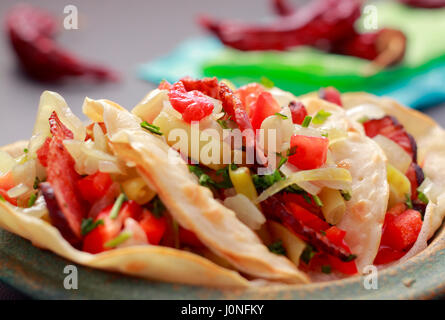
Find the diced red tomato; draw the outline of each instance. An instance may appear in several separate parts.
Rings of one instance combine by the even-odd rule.
[[[404,256],[406,252],[398,250],[385,246],[380,246],[376,257],[374,260],[374,264],[377,265],[381,265],[396,261],[403,257]]]
[[[422,221],[421,214],[415,210],[409,209],[398,215],[396,215],[389,213],[385,216],[385,219],[381,244],[400,251],[409,249],[414,243],[416,241],[422,226]]]
[[[179,227],[179,237],[181,244],[190,245],[188,246],[197,247],[204,247],[204,246],[194,232],[193,234],[193,232],[181,227]]]
[[[158,89],[163,90],[169,90],[171,89],[171,85],[168,81],[164,80],[162,81],[161,81],[158,87]]]
[[[252,111],[255,107],[256,102],[260,94],[265,91],[263,86],[257,83],[251,83],[246,85],[239,88],[236,92],[245,108],[250,118],[252,117]]]
[[[321,88],[319,91],[319,97],[322,99],[338,105],[338,106],[342,106],[341,96],[339,91],[336,88],[332,87],[328,87],[324,88]]]
[[[285,204],[289,211],[293,214],[295,218],[302,222],[304,224],[318,231],[325,230],[329,228],[329,224],[317,216],[296,203],[290,199],[291,195],[290,193],[288,197],[282,197],[288,201],[285,200]]]
[[[44,143],[37,151],[37,157],[42,166],[47,167],[47,161],[49,149],[50,141],[51,143],[51,138],[47,138]]]
[[[392,140],[398,144],[412,157],[414,162],[416,162],[417,147],[414,138],[406,132],[405,128],[394,117],[390,116],[385,116],[384,118],[378,119],[369,120],[363,123],[366,135],[372,138],[377,135],[380,134]]]
[[[308,195],[304,196],[300,194],[292,193],[288,193],[284,192],[281,196],[283,200],[283,203],[287,203],[291,202],[295,203],[319,217],[322,217],[322,215],[320,207],[316,205],[311,195]]]
[[[87,200],[88,202],[93,203],[99,200],[104,197],[107,191],[113,182],[109,173],[96,172],[95,174],[88,176],[83,178],[77,182],[79,190],[82,195],[83,199]]]
[[[293,135],[291,138],[291,148],[295,148],[295,154],[288,157],[288,161],[300,169],[306,170],[311,169],[315,169],[320,167],[326,162],[327,156],[328,146],[329,144],[328,139],[320,137],[315,137],[300,135]]]
[[[138,221],[142,218],[143,208],[133,200],[129,200],[129,201],[124,202],[119,213],[119,214],[118,218],[122,220],[122,224],[127,218],[131,218],[137,221]]]
[[[279,112],[280,112],[281,108],[277,102],[270,93],[265,91],[261,93],[250,111],[250,117],[253,129],[259,129],[264,119]]]
[[[7,191],[14,187],[15,185],[14,179],[11,171],[8,172],[0,176],[0,194],[5,200],[14,205],[17,206],[17,200],[8,196]]]
[[[103,221],[103,224],[99,225],[89,233],[85,237],[83,243],[83,251],[85,251],[94,254],[102,252],[111,249],[104,246],[106,243],[116,237],[120,232],[123,226],[123,219],[119,218],[115,219],[110,219],[109,215],[113,205],[111,205],[103,210],[96,219],[96,221],[101,220]]]
[[[172,85],[168,95],[171,103],[174,109],[181,113],[184,121],[190,123],[193,121],[199,121],[212,113],[214,106],[211,100],[205,95],[199,91],[195,90],[187,92],[185,88],[183,83],[180,81]]]
[[[140,225],[145,232],[148,240],[150,244],[154,245],[158,245],[162,238],[165,233],[167,226],[167,221],[165,217],[161,217],[157,218],[153,213],[146,209],[144,209],[142,214],[142,218],[139,222]]]
[[[306,109],[304,105],[300,102],[292,102],[289,104],[290,112],[291,110],[292,120],[294,122],[292,123],[301,125],[308,114]]]
[[[332,267],[337,270],[345,274],[355,274],[358,272],[357,267],[355,261],[346,262],[342,261],[338,258],[328,254],[328,258]],[[350,249],[344,240],[346,233],[345,231],[333,226],[325,231],[327,238],[334,244],[341,247],[347,251],[347,252],[351,253]]]

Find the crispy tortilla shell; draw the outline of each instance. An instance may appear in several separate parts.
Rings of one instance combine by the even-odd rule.
[[[37,247],[49,250],[69,260],[84,266],[136,276],[143,278],[168,282],[224,288],[241,288],[249,286],[249,282],[235,271],[226,269],[196,254],[167,247],[149,245],[121,248],[94,255],[75,249],[65,240],[57,229],[44,220],[25,214],[20,209],[0,200],[0,227],[29,240]],[[28,144],[25,140],[0,148],[14,156],[20,155]]]

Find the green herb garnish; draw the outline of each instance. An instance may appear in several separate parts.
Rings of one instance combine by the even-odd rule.
[[[33,193],[30,197],[28,201],[28,207],[32,207],[35,203],[37,199],[37,193]]]
[[[426,205],[429,203],[429,200],[426,195],[422,192],[418,190],[418,199],[423,203]]]
[[[273,88],[275,85],[273,81],[268,78],[264,76],[262,76],[260,80],[260,82],[264,87],[269,88]]]
[[[305,128],[309,126],[312,120],[312,117],[310,116],[305,116],[305,117],[301,125],[302,127],[306,127]]]
[[[313,195],[312,197],[315,203],[318,207],[322,207],[323,205],[323,204],[321,200],[317,195]]]
[[[311,204],[312,204],[312,200],[307,193],[303,193],[302,195],[304,199],[306,202],[306,203]]]
[[[25,147],[23,151],[25,154],[29,152],[30,151],[26,148]]]
[[[368,121],[369,119],[369,117],[368,116],[364,116],[362,117],[357,120],[358,122],[363,124],[364,123]]]
[[[327,118],[331,116],[331,113],[323,110],[323,109],[317,112],[317,113],[312,120],[313,123],[316,124],[323,124],[327,119]]]
[[[81,223],[81,235],[84,236],[91,232],[93,230],[100,225],[103,225],[104,223],[105,222],[101,219],[95,221],[91,218],[86,218],[88,219],[83,219]]]
[[[407,206],[409,209],[413,209],[413,206],[412,201],[409,194],[405,194],[405,202]]]
[[[5,202],[6,201],[4,197],[1,195],[0,196],[0,201]]]
[[[226,120],[221,119],[217,119],[219,120],[216,120],[219,125],[224,129],[229,129],[228,125],[227,124]]]
[[[121,208],[123,204],[127,199],[126,195],[123,193],[121,193],[116,200],[113,206],[109,216],[111,219],[115,219],[117,218]]]
[[[283,179],[283,178],[278,170],[275,170],[274,172],[268,175],[258,175],[256,174],[252,176],[253,182],[254,184],[257,189],[266,189],[273,185],[275,183]]]
[[[287,150],[286,156],[288,157],[293,155],[296,154],[297,146],[293,146]]]
[[[349,262],[355,260],[357,257],[358,256],[354,254],[350,254],[346,259],[345,262]]]
[[[38,189],[39,187],[40,182],[41,184],[41,179],[40,181],[39,177],[36,176],[34,181],[33,188],[34,189]]]
[[[221,176],[223,180],[221,182],[217,182],[216,185],[217,188],[228,189],[228,188],[232,188],[233,186],[232,182],[230,178],[229,170],[233,170],[232,171],[237,169],[237,167],[234,163],[216,171],[216,175]]]
[[[321,267],[321,271],[326,274],[330,274],[332,270],[331,266],[329,265],[322,265]]]
[[[143,128],[155,134],[159,135],[163,135],[164,134],[160,131],[160,127],[154,125],[147,122],[148,121],[144,121],[139,125]]]
[[[165,205],[163,203],[159,197],[160,196],[156,196],[153,200],[152,203],[153,207],[152,212],[155,216],[155,217],[160,218],[163,214],[163,213],[166,209]]]
[[[286,163],[288,159],[285,157],[283,157],[280,153],[276,153],[278,154],[276,155],[280,157],[280,159],[277,169],[279,169]]]
[[[307,245],[303,251],[301,255],[300,259],[307,264],[309,264],[311,259],[314,257],[315,253],[315,251],[313,247],[309,245]]]
[[[340,192],[345,201],[349,201],[351,198],[351,194],[347,191],[340,190]]]
[[[132,237],[132,233],[124,231],[123,231],[115,238],[109,241],[104,244],[104,247],[109,248],[113,248],[121,244],[127,240]]]
[[[273,243],[268,246],[269,251],[270,251],[273,253],[281,255],[285,255],[286,253],[286,252],[285,248],[284,248],[281,240],[280,240]]]
[[[280,117],[285,120],[289,118],[285,115],[278,112],[276,113],[275,114],[275,115]]]

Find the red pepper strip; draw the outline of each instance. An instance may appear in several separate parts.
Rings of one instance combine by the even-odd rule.
[[[208,17],[201,17],[200,24],[205,28],[216,35],[225,45],[241,50],[285,50],[295,46],[308,45],[316,46],[323,42],[329,44],[342,39],[347,35],[354,33],[354,23],[360,16],[361,1],[355,0],[321,0],[317,1],[312,1],[305,6],[299,9],[294,15],[286,17],[282,17],[276,21],[269,24],[259,25],[249,25],[241,23],[231,22],[221,22]]]
[[[445,1],[443,0],[399,0],[399,2],[403,3],[409,6],[421,8],[430,8],[428,9],[440,8],[445,7]]]
[[[272,5],[274,10],[278,15],[283,16],[288,16],[294,14],[295,14],[295,9],[289,4],[287,0],[272,0]]]
[[[372,33],[359,34],[355,32],[348,36],[344,39],[333,43],[331,50],[331,52],[345,55],[355,56],[363,59],[372,60],[374,65],[377,67],[382,68],[393,65],[399,62],[403,59],[406,49],[406,36],[401,31],[393,29],[385,28]]]
[[[277,197],[270,197],[260,204],[267,215],[272,218],[277,219],[295,233],[307,239],[308,243],[320,251],[327,253],[336,257],[343,261],[350,261],[355,257],[343,248],[333,243],[324,235],[314,229],[303,224],[295,217]]]
[[[86,215],[86,208],[77,186],[78,182],[81,178],[74,168],[74,160],[63,145],[63,140],[73,138],[73,133],[62,124],[54,111],[50,118],[50,129],[53,136],[49,144],[47,158],[47,185],[43,186],[44,190],[42,190],[47,204],[55,199],[59,209],[57,209],[56,205],[48,206],[52,223],[56,226],[65,238],[72,244],[77,244],[81,238],[81,224],[82,220]]]
[[[57,20],[48,13],[44,11],[29,5],[18,5],[11,10],[6,18],[6,26],[12,46],[24,70],[31,76],[39,80],[48,81],[55,81],[67,76],[90,76],[98,80],[117,80],[117,76],[112,72],[102,67],[88,64],[78,59],[63,49],[59,48],[57,43],[53,39],[56,30]]]

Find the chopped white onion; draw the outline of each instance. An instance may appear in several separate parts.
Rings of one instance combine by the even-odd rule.
[[[22,195],[27,193],[30,189],[28,186],[22,183],[21,183],[16,186],[12,188],[7,191],[7,195],[11,198],[16,198]]]
[[[284,118],[278,115],[274,115],[270,116],[263,120],[259,137],[260,142],[263,146],[263,149],[268,153],[280,153],[285,150],[289,149],[291,136],[293,135],[294,131],[294,125],[292,122],[292,116],[289,107],[283,107],[280,112],[280,113],[286,117]]]
[[[312,182],[307,181],[303,181],[298,184],[298,185],[307,192],[311,194],[317,194],[321,191],[321,187],[316,185]],[[285,163],[280,169],[281,172],[287,177],[291,175],[296,172],[301,171],[301,170],[289,163]]]
[[[382,135],[376,135],[373,139],[381,148],[384,152],[387,157],[390,164],[391,164],[402,173],[406,173],[412,161],[412,159],[408,153],[401,147],[398,144]]]
[[[164,102],[168,102],[168,91],[166,90],[154,89],[148,93],[138,105],[134,108],[131,112],[139,117],[143,120],[149,122],[147,123],[152,123],[153,121],[159,114],[161,112],[164,105]]]
[[[362,104],[347,110],[346,113],[349,118],[353,120],[358,121],[364,119],[378,119],[383,117],[387,114],[378,106],[373,104],[365,103],[367,104]]]
[[[49,213],[43,196],[41,195],[40,195],[32,207],[28,208],[21,209],[22,212],[29,215],[33,216],[37,218],[41,218]]]
[[[15,183],[17,184],[21,183],[31,188],[32,188],[33,184],[34,184],[35,178],[37,175],[36,168],[37,170],[37,160],[33,159],[29,159],[29,160],[19,162],[14,166],[12,170],[12,174],[14,178]],[[39,176],[39,178],[43,178],[41,177]]]
[[[138,222],[131,218],[127,218],[125,221],[124,226],[125,226],[122,232],[125,232],[131,234],[131,237],[116,247],[117,248],[122,248],[131,246],[144,245],[149,244],[146,234],[142,228],[138,223]]]
[[[93,126],[94,143],[96,148],[101,151],[106,152],[108,151],[107,144],[107,139],[104,134],[100,126],[96,121]]]
[[[16,164],[15,160],[6,152],[0,150],[0,175],[2,175],[10,171]]]
[[[234,196],[229,197],[224,200],[224,205],[235,212],[240,221],[242,221],[246,225],[253,230],[259,230],[266,221],[265,217],[261,212],[247,197],[242,194],[238,194]]]
[[[285,179],[277,182],[267,189],[261,193],[259,197],[256,199],[255,203],[259,203],[265,200],[269,197],[275,194],[285,188],[291,185],[296,184],[304,189],[304,188],[301,182],[312,181],[343,181],[349,184],[348,190],[350,187],[350,183],[352,182],[352,178],[350,172],[343,168],[318,168],[320,169],[306,170],[296,172],[292,174]],[[310,193],[307,189],[306,191]]]

